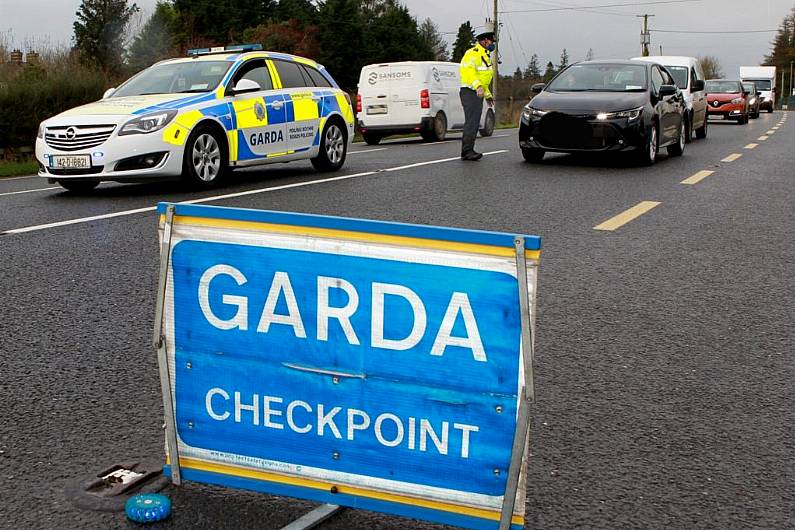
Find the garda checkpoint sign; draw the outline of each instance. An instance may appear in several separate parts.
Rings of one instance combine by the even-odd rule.
[[[284,495],[477,529],[519,528],[523,527],[529,408],[532,398],[532,336],[540,246],[539,237],[288,213],[165,203],[159,204],[161,272],[155,329],[166,418],[167,471],[176,485],[185,480]]]

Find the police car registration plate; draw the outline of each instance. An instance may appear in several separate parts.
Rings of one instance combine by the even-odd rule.
[[[51,155],[49,158],[49,167],[55,169],[70,169],[87,168],[91,167],[91,159],[90,155]]]

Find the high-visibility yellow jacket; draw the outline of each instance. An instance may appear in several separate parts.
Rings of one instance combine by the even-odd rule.
[[[470,48],[464,55],[459,66],[461,81],[462,86],[475,90],[482,86],[484,90],[484,95],[487,99],[491,98],[491,93],[489,86],[493,78],[493,70],[489,51],[480,45],[480,43],[476,43],[474,47]]]

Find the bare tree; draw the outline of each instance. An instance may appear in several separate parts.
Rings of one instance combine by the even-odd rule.
[[[723,77],[722,67],[716,56],[701,56],[697,58],[705,79],[715,79]]]

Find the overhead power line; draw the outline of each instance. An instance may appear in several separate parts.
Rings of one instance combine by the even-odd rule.
[[[774,29],[766,30],[735,30],[719,31],[677,30],[670,30],[650,29],[649,32],[667,33],[690,34],[740,34],[763,33],[777,32],[778,30]]]
[[[657,0],[655,1],[636,2],[626,3],[619,3],[590,6],[571,6],[548,8],[543,8],[516,10],[509,10],[501,11],[501,13],[524,13],[543,12],[566,11],[574,11],[586,9],[594,9],[605,8],[622,7],[645,6],[649,5],[670,4],[702,2],[705,0]]]

